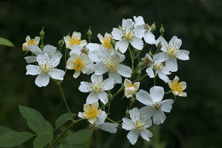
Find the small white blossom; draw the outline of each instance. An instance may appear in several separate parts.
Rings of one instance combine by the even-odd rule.
[[[27,42],[23,43],[22,48],[23,51],[29,51],[29,50],[28,46],[32,45],[35,44],[33,45],[38,45],[40,40],[40,37],[37,36],[33,39],[31,39],[29,35],[26,37],[26,41]]]
[[[99,39],[101,43],[101,48],[104,49],[108,50],[110,52],[116,51],[115,50],[110,42],[111,42],[112,38],[112,35],[108,33],[105,33],[104,37],[100,34],[97,35],[97,36]]]
[[[102,115],[102,111],[103,110],[99,109],[99,104],[98,102],[94,102],[91,104],[84,104],[84,111],[83,113],[81,112],[78,113],[78,117],[85,119],[89,119],[87,120],[92,124],[96,121],[99,116]]]
[[[187,86],[186,82],[182,81],[183,82],[179,82],[179,77],[175,76],[174,80],[172,81],[171,79],[168,83],[169,87],[171,88],[172,92],[175,96],[186,97],[187,97],[187,93],[182,91],[185,90]]]
[[[78,78],[78,77],[82,71],[83,75],[84,74],[88,71],[87,62],[87,56],[84,54],[79,55],[76,53],[72,53],[70,57],[67,61],[67,63],[66,68],[72,70],[72,69],[76,72],[73,75],[74,78]]]
[[[161,42],[162,46],[161,50],[164,51],[157,54],[156,55],[154,59],[157,62],[165,62],[166,68],[168,70],[172,72],[174,72],[178,70],[178,68],[177,59],[184,60],[189,60],[189,51],[185,50],[180,50],[180,48],[182,44],[182,40],[177,38],[176,36],[173,36],[170,41],[169,44],[166,41],[161,35],[157,40],[156,45],[160,42]]]
[[[164,89],[162,87],[158,86],[152,86],[154,87],[150,88],[150,94],[147,92],[143,90],[140,90],[136,95],[136,99],[140,102],[149,107],[154,111],[153,118],[153,123],[157,125],[161,124],[165,121],[166,117],[164,113],[165,112],[170,112],[172,108],[172,103],[175,101],[171,99],[167,99],[162,101],[164,94]]]
[[[72,49],[72,46],[75,44],[82,46],[84,46],[88,43],[87,42],[86,40],[81,40],[81,33],[79,32],[74,31],[71,37],[68,35],[64,37],[65,45],[66,43],[66,48]]]
[[[97,116],[97,120],[92,124],[90,126],[92,130],[97,130],[98,128],[105,131],[112,133],[116,133],[118,125],[118,124],[115,123],[105,122],[106,117],[107,119],[107,115],[103,110],[102,113],[98,118]]]
[[[151,44],[156,44],[156,42],[155,37],[151,31],[151,27],[146,23],[145,24],[144,20],[142,16],[135,17],[134,15],[135,27],[141,25],[143,26],[145,30],[144,35],[145,36],[143,36],[146,43]]]
[[[137,141],[139,135],[145,140],[150,141],[150,139],[148,138],[152,137],[153,134],[146,128],[149,128],[152,124],[152,122],[151,117],[153,112],[148,107],[144,107],[140,109],[139,109],[135,107],[131,110],[129,110],[129,112],[131,120],[127,118],[123,118],[122,128],[130,131],[127,135],[127,137],[132,145],[134,145]]]
[[[106,104],[108,101],[107,93],[105,91],[111,90],[114,86],[113,79],[109,78],[105,80],[103,80],[103,76],[101,75],[97,75],[93,74],[91,77],[91,79],[92,83],[88,82],[81,82],[80,87],[79,85],[79,90],[82,92],[90,92],[90,93],[87,98],[86,102],[87,104],[91,104],[93,102],[97,102],[99,98],[101,100],[103,104]]]
[[[167,75],[171,74],[166,68],[164,63],[162,62],[157,62],[153,60],[149,54],[146,54],[146,56],[147,60],[151,61],[149,62],[150,64],[148,68],[147,67],[146,71],[150,78],[154,78],[157,74],[161,80],[162,79],[166,84],[169,80],[169,79]],[[155,59],[155,56],[154,57]]]
[[[121,63],[125,58],[125,56],[121,54],[120,54],[116,51],[110,53],[106,50],[102,50],[101,58],[102,62],[100,64],[100,62],[95,65],[95,74],[97,75],[101,75],[105,73],[107,73],[109,74],[109,78],[112,78],[114,80],[114,84],[123,82],[122,81],[122,77],[120,76],[127,77],[131,77],[132,70],[131,69],[131,68],[125,65],[121,64]]]
[[[133,23],[132,19],[123,19],[122,22],[122,27],[121,29],[115,28],[113,28],[113,31],[111,33],[113,37],[113,39],[118,40],[118,42],[116,42],[116,44],[115,48],[120,50],[123,53],[125,53],[128,47],[129,43],[136,49],[141,50],[143,47],[143,42],[141,38],[143,37],[145,31],[143,26],[141,25],[134,27],[134,21]]]
[[[134,94],[138,91],[140,84],[140,82],[136,82],[132,84],[132,82],[130,80],[126,79],[124,81],[124,86],[125,88],[124,93],[127,98],[129,98],[133,97]]]
[[[38,75],[35,81],[35,83],[38,87],[47,86],[49,82],[51,76],[54,79],[59,80],[63,80],[63,79],[65,72],[62,70],[57,69],[54,67],[58,66],[59,63],[61,58],[62,57],[57,54],[54,54],[50,59],[48,53],[44,53],[43,55],[41,54],[36,57],[38,65],[27,65],[26,68],[27,70],[26,75]]]

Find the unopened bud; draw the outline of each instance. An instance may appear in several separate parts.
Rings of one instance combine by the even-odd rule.
[[[153,34],[156,29],[156,26],[154,22],[151,26],[151,31]]]
[[[114,49],[116,42],[115,40],[111,38],[110,43]]]
[[[131,103],[134,103],[135,102],[135,98],[133,96],[130,100]]]
[[[152,54],[151,48],[148,54],[152,57],[153,53]]]
[[[40,34],[40,37],[43,38],[45,34],[44,30],[44,26],[43,25],[42,29],[39,34]]]
[[[89,42],[90,42],[92,34],[91,27],[91,25],[87,32]]]
[[[129,111],[127,107],[127,110],[125,112],[125,116],[128,117],[129,115]]]
[[[157,44],[157,48],[159,49],[163,48],[162,47],[161,41]]]
[[[159,31],[161,36],[165,36],[164,35],[165,30],[162,24],[161,27]]]
[[[118,27],[118,29],[122,30],[122,28],[119,24]]]
[[[64,40],[62,39],[58,41],[58,44],[61,49],[64,44]]]

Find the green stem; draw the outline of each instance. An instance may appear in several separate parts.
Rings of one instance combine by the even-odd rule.
[[[165,94],[168,94],[172,92],[172,90],[167,91],[169,92],[165,92]]]
[[[69,115],[72,121],[74,122],[74,120],[71,115],[71,113],[66,100],[61,86],[59,83],[58,85],[62,95],[63,100],[69,113]]]
[[[53,144],[49,144],[51,145],[47,148],[52,148],[53,146],[54,145],[60,140],[71,127],[76,123],[84,119],[80,119],[76,121],[73,121],[61,134],[51,143]]]
[[[130,46],[129,47],[130,56],[132,65],[131,68],[133,72],[134,70],[134,59]]]

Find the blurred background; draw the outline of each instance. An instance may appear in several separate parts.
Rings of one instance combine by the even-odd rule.
[[[222,63],[221,59],[222,55],[222,0],[216,0],[136,0],[62,0],[0,0],[0,36],[8,39],[14,43],[15,48],[0,46],[0,125],[5,126],[17,131],[29,130],[25,121],[20,114],[18,109],[18,105],[28,106],[34,108],[43,114],[44,117],[53,124],[58,116],[66,112],[58,86],[52,80],[46,88],[38,88],[34,83],[36,76],[25,76],[27,63],[23,60],[25,52],[22,51],[22,45],[25,41],[26,36],[29,35],[33,38],[38,35],[44,25],[46,35],[43,43],[58,46],[58,41],[68,34],[76,31],[82,33],[82,39],[87,39],[86,32],[91,25],[92,34],[92,42],[100,43],[97,37],[98,32],[103,35],[107,32],[110,33],[113,29],[122,24],[122,18],[133,18],[133,16],[143,16],[145,21],[151,25],[155,21],[157,29],[155,33],[157,39],[159,35],[159,29],[162,23],[165,29],[165,38],[168,42],[174,34],[183,41],[181,49],[185,49],[190,51],[190,61],[178,61],[179,71],[169,76],[172,80],[176,74],[181,81],[187,81],[187,98],[177,98],[174,104],[171,113],[166,114],[167,118],[163,125],[153,128],[155,136],[150,140],[160,146],[152,146],[152,147],[183,148],[220,148],[222,144],[221,140],[222,132],[222,90],[221,86],[222,82]],[[68,71],[62,84],[71,111],[76,113],[82,110],[83,105],[88,94],[79,93],[78,87],[81,81],[87,81],[91,78],[87,76],[82,76],[77,80],[72,78],[73,71]],[[128,132],[120,130],[117,134],[111,135],[101,131],[94,133],[92,147],[98,148],[103,147],[121,147],[125,148],[132,147],[148,147],[149,143],[144,143],[141,137],[135,146],[130,145],[126,136]],[[129,102],[126,98],[119,101],[117,97],[112,103],[111,113],[110,117],[116,120],[121,119]],[[148,90],[153,85],[153,80],[147,78],[142,83],[141,88]],[[166,91],[169,89],[167,85],[158,80],[156,85],[162,85]],[[147,53],[151,47],[155,50],[155,46],[146,46]],[[64,58],[59,67],[64,69]],[[173,98],[172,94],[168,94],[165,98]],[[28,147],[29,143],[19,147]],[[119,98],[123,96],[121,93]]]

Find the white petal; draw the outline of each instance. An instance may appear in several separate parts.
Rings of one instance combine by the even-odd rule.
[[[50,59],[51,62],[53,66],[54,67],[58,66],[60,62],[62,56],[61,53],[56,53],[55,55],[54,53]]]
[[[49,56],[52,56],[56,51],[56,47],[55,47],[51,45],[47,45],[43,47],[43,51],[44,53],[48,53]]]
[[[94,102],[98,102],[98,96],[91,93],[90,93],[87,98],[86,103],[88,104],[92,104]]]
[[[89,92],[91,91],[90,84],[92,83],[86,82],[81,82],[79,88],[78,89],[82,92],[86,92],[84,93]]]
[[[185,50],[179,50],[179,54],[178,54],[177,58],[181,60],[189,60],[189,51]]]
[[[187,97],[187,93],[186,92],[182,92],[178,94],[178,96],[183,97]]]
[[[160,79],[162,79],[166,84],[169,80],[168,76],[165,76],[167,75],[162,72],[162,71],[158,71],[158,75]]]
[[[34,42],[38,45],[41,38],[37,36],[34,38]]]
[[[74,78],[78,78],[79,74],[80,76],[81,71],[75,71],[73,75]]]
[[[182,40],[177,38],[177,36],[173,36],[170,41],[169,44],[171,46],[176,47],[174,48],[179,49],[180,48],[182,44]]]
[[[131,77],[131,75],[132,71],[130,67],[123,65],[120,64],[117,68],[117,72],[124,77]]]
[[[53,79],[59,80],[63,80],[64,78],[65,72],[62,70],[54,68],[49,74]]]
[[[93,74],[91,77],[91,79],[92,83],[101,82],[103,81],[103,75],[97,75]]]
[[[146,69],[146,73],[148,74],[150,78],[154,78],[154,74],[153,67],[153,66]]]
[[[28,45],[29,50],[36,55],[42,54],[43,53],[41,49],[37,46],[33,44],[29,46]]]
[[[161,124],[165,121],[166,117],[164,113],[162,112],[164,111],[159,110],[155,112],[153,116],[153,123],[157,125]]]
[[[151,118],[153,116],[154,112],[154,111],[153,107],[149,106],[145,106],[139,109],[140,114],[143,119],[147,119],[147,120]],[[152,126],[152,121],[151,124]]]
[[[104,105],[108,102],[107,92],[106,94],[106,92],[102,92],[98,94],[98,97]]]
[[[47,53],[45,53],[42,55],[43,54],[37,55],[36,59],[39,65],[46,64],[48,61],[49,63],[49,57]]]
[[[118,49],[122,52],[120,53],[125,53],[128,47],[129,43],[129,42],[125,40],[121,40],[117,42],[116,41],[116,46],[115,47],[117,51]]]
[[[98,50],[92,50],[94,51],[90,51],[88,54],[89,59],[93,61],[94,62],[101,62],[100,56],[98,55],[100,55],[100,51]]]
[[[168,112],[169,113],[171,111],[173,102],[175,101],[171,99],[166,99],[168,100],[164,100],[160,103],[162,104],[161,110],[164,112]]]
[[[141,39],[144,35],[145,32],[144,25],[140,25],[136,27],[132,30],[135,32],[136,37]]]
[[[116,73],[109,73],[109,78],[113,79],[115,85],[117,82],[118,84],[122,83],[122,78],[120,74]]]
[[[133,17],[135,22],[135,26],[141,25],[145,24],[144,20],[142,16],[138,16],[138,17],[135,16]]]
[[[164,91],[163,87],[159,86],[152,86],[154,87],[150,88],[150,95],[154,103],[155,102],[159,102],[163,99],[164,93]]]
[[[134,109],[129,110],[130,117],[133,122],[134,122],[138,121],[140,117],[140,113],[137,107],[132,108]]]
[[[25,59],[27,63],[31,63],[36,62],[36,56],[27,56],[23,58]]]
[[[150,106],[152,106],[153,102],[149,93],[143,90],[141,90],[136,94],[136,98],[137,100],[145,105]]]
[[[168,46],[168,44],[165,39],[161,36],[157,39],[156,43],[156,47],[160,41],[162,45],[161,51],[162,49],[162,51],[166,51],[166,50]]]
[[[132,120],[131,120],[127,118],[123,118],[122,121],[123,121],[122,124],[122,128],[126,130],[132,130],[134,127]]]
[[[40,73],[42,74],[39,74],[35,80],[35,84],[39,87],[46,86],[48,85],[49,81],[50,78],[48,74]]]
[[[97,119],[95,123],[99,125],[104,123],[104,122],[107,117],[107,115],[103,110],[102,113]],[[97,106],[97,108],[98,108],[98,107]]]
[[[26,75],[36,75],[40,74],[40,67],[35,65],[27,65],[26,67],[27,73],[26,71]]]
[[[103,81],[104,87],[103,88],[105,91],[110,90],[114,87],[114,80],[110,78],[107,79]]]
[[[145,140],[150,141],[149,137],[152,137],[153,135],[149,130],[145,129],[144,132],[141,133],[141,137]]]
[[[153,57],[154,61],[158,63],[166,61],[168,58],[164,52],[159,52],[161,53],[158,53]]]
[[[117,40],[121,40],[121,39],[123,35],[123,31],[119,29],[115,28],[113,28],[113,31],[111,33],[113,37],[113,39]]]
[[[141,50],[143,47],[143,43],[142,39],[136,37],[136,39],[135,37],[131,43],[132,46],[136,49]]]
[[[122,22],[122,27],[123,29],[128,28],[132,28],[134,23],[132,20],[133,19],[123,19]]]
[[[127,137],[132,145],[133,145],[137,142],[138,136],[139,136],[137,132],[133,130],[131,130],[127,135]]]
[[[180,82],[180,83],[183,88],[182,90],[185,90],[187,86],[186,82]]]
[[[176,72],[178,69],[177,61],[176,58],[170,58],[172,59],[168,59],[166,62],[166,69],[172,72]]]
[[[97,75],[101,75],[105,73],[106,73],[104,65],[102,63],[98,63],[96,64],[95,65],[95,74]]]
[[[144,34],[144,39],[146,43],[151,44],[151,45],[156,44],[155,36],[149,31]]]
[[[112,133],[116,133],[118,125],[119,124],[113,123],[104,122],[104,123],[99,125],[99,128],[105,131]]]

